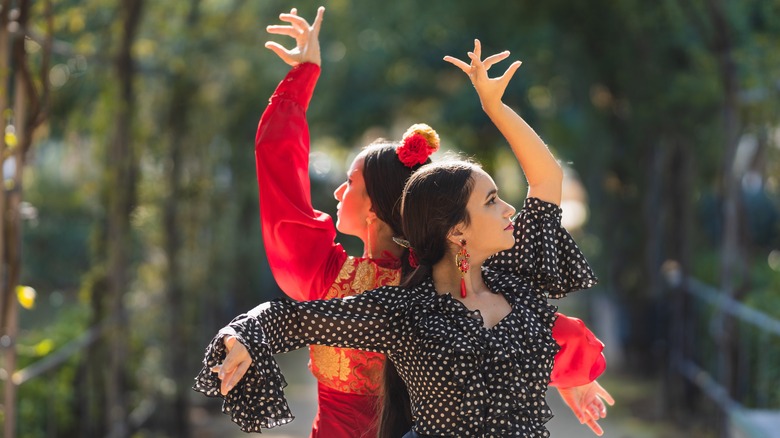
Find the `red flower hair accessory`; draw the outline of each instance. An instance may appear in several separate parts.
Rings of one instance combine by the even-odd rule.
[[[419,262],[417,258],[416,253],[412,247],[408,240],[403,239],[395,237],[392,237],[392,240],[397,244],[409,250],[409,254],[408,258],[410,266],[413,268],[419,267]]]
[[[409,263],[412,268],[415,268],[419,267],[419,262],[418,262],[416,254],[413,248],[409,247]]]
[[[425,163],[431,154],[439,149],[439,137],[435,130],[426,124],[415,124],[410,127],[403,136],[403,144],[396,149],[399,160],[406,166],[411,168],[417,165]]]

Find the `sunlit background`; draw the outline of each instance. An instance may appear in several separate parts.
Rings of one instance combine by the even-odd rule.
[[[519,207],[528,188],[508,146],[482,111],[473,89],[459,70],[441,60],[447,54],[464,58],[477,36],[488,53],[507,49],[524,62],[504,97],[537,130],[564,165],[563,219],[600,277],[600,285],[560,301],[561,309],[584,320],[605,343],[609,369],[600,380],[618,401],[603,422],[607,437],[772,437],[780,426],[780,0],[468,1],[427,2],[190,0],[0,0],[0,106],[2,174],[0,342],[1,416],[5,437],[213,437],[244,436],[213,401],[190,390],[208,340],[235,315],[281,294],[267,268],[260,234],[253,148],[254,130],[270,95],[289,67],[263,47],[266,26],[293,6],[310,19],[320,3],[327,7],[322,33],[323,69],[310,109],[312,198],[317,209],[335,213],[334,192],[358,148],[379,137],[398,139],[411,123],[427,122],[440,132],[443,149],[475,157],[494,176],[504,198]],[[308,436],[317,390],[305,367],[306,351],[280,356],[297,421],[269,432],[269,436]],[[550,427],[554,437],[589,435],[550,393],[556,416]],[[360,251],[357,239],[339,236],[351,254]]]

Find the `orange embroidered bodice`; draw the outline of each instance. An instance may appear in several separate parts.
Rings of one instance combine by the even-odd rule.
[[[316,345],[310,345],[310,369],[319,382],[326,386],[342,392],[369,395],[378,395],[383,372],[384,354],[349,349]],[[373,260],[349,256],[345,261],[336,279],[325,297],[326,299],[356,295],[385,285],[399,285],[400,270],[378,266]]]

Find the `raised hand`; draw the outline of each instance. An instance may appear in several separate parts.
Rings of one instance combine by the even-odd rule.
[[[558,388],[560,394],[563,400],[569,407],[582,424],[586,424],[596,435],[600,436],[603,434],[603,430],[598,423],[598,420],[606,417],[607,413],[605,402],[611,406],[614,405],[614,401],[610,394],[599,384],[595,380],[590,383],[581,386],[566,388]]]
[[[222,364],[212,368],[212,372],[217,372],[218,376],[221,381],[220,392],[224,396],[240,381],[252,363],[252,359],[244,345],[237,341],[235,337],[231,336],[224,336],[223,341],[228,352]]]
[[[267,26],[266,30],[271,34],[286,35],[294,38],[296,42],[296,46],[289,50],[277,43],[272,41],[266,41],[265,47],[271,50],[279,56],[283,61],[292,66],[295,66],[302,63],[309,62],[320,65],[321,61],[320,47],[318,37],[325,8],[321,6],[318,8],[316,17],[311,27],[305,19],[297,15],[297,8],[292,8],[289,14],[280,14],[280,20],[286,22],[290,23],[290,25],[273,25]]]
[[[470,64],[451,56],[445,56],[444,60],[456,66],[468,75],[478,94],[483,107],[486,111],[502,104],[502,98],[505,90],[509,82],[521,64],[520,60],[513,62],[501,76],[494,78],[490,78],[487,73],[491,66],[505,59],[511,54],[508,50],[488,57],[482,61],[481,42],[476,38],[473,52],[468,52]]]

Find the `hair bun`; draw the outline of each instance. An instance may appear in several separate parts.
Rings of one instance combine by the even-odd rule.
[[[439,136],[433,128],[426,124],[420,123],[411,126],[403,135],[403,144],[396,149],[399,159],[405,166],[410,167],[425,163],[431,154],[438,150],[440,142]]]

